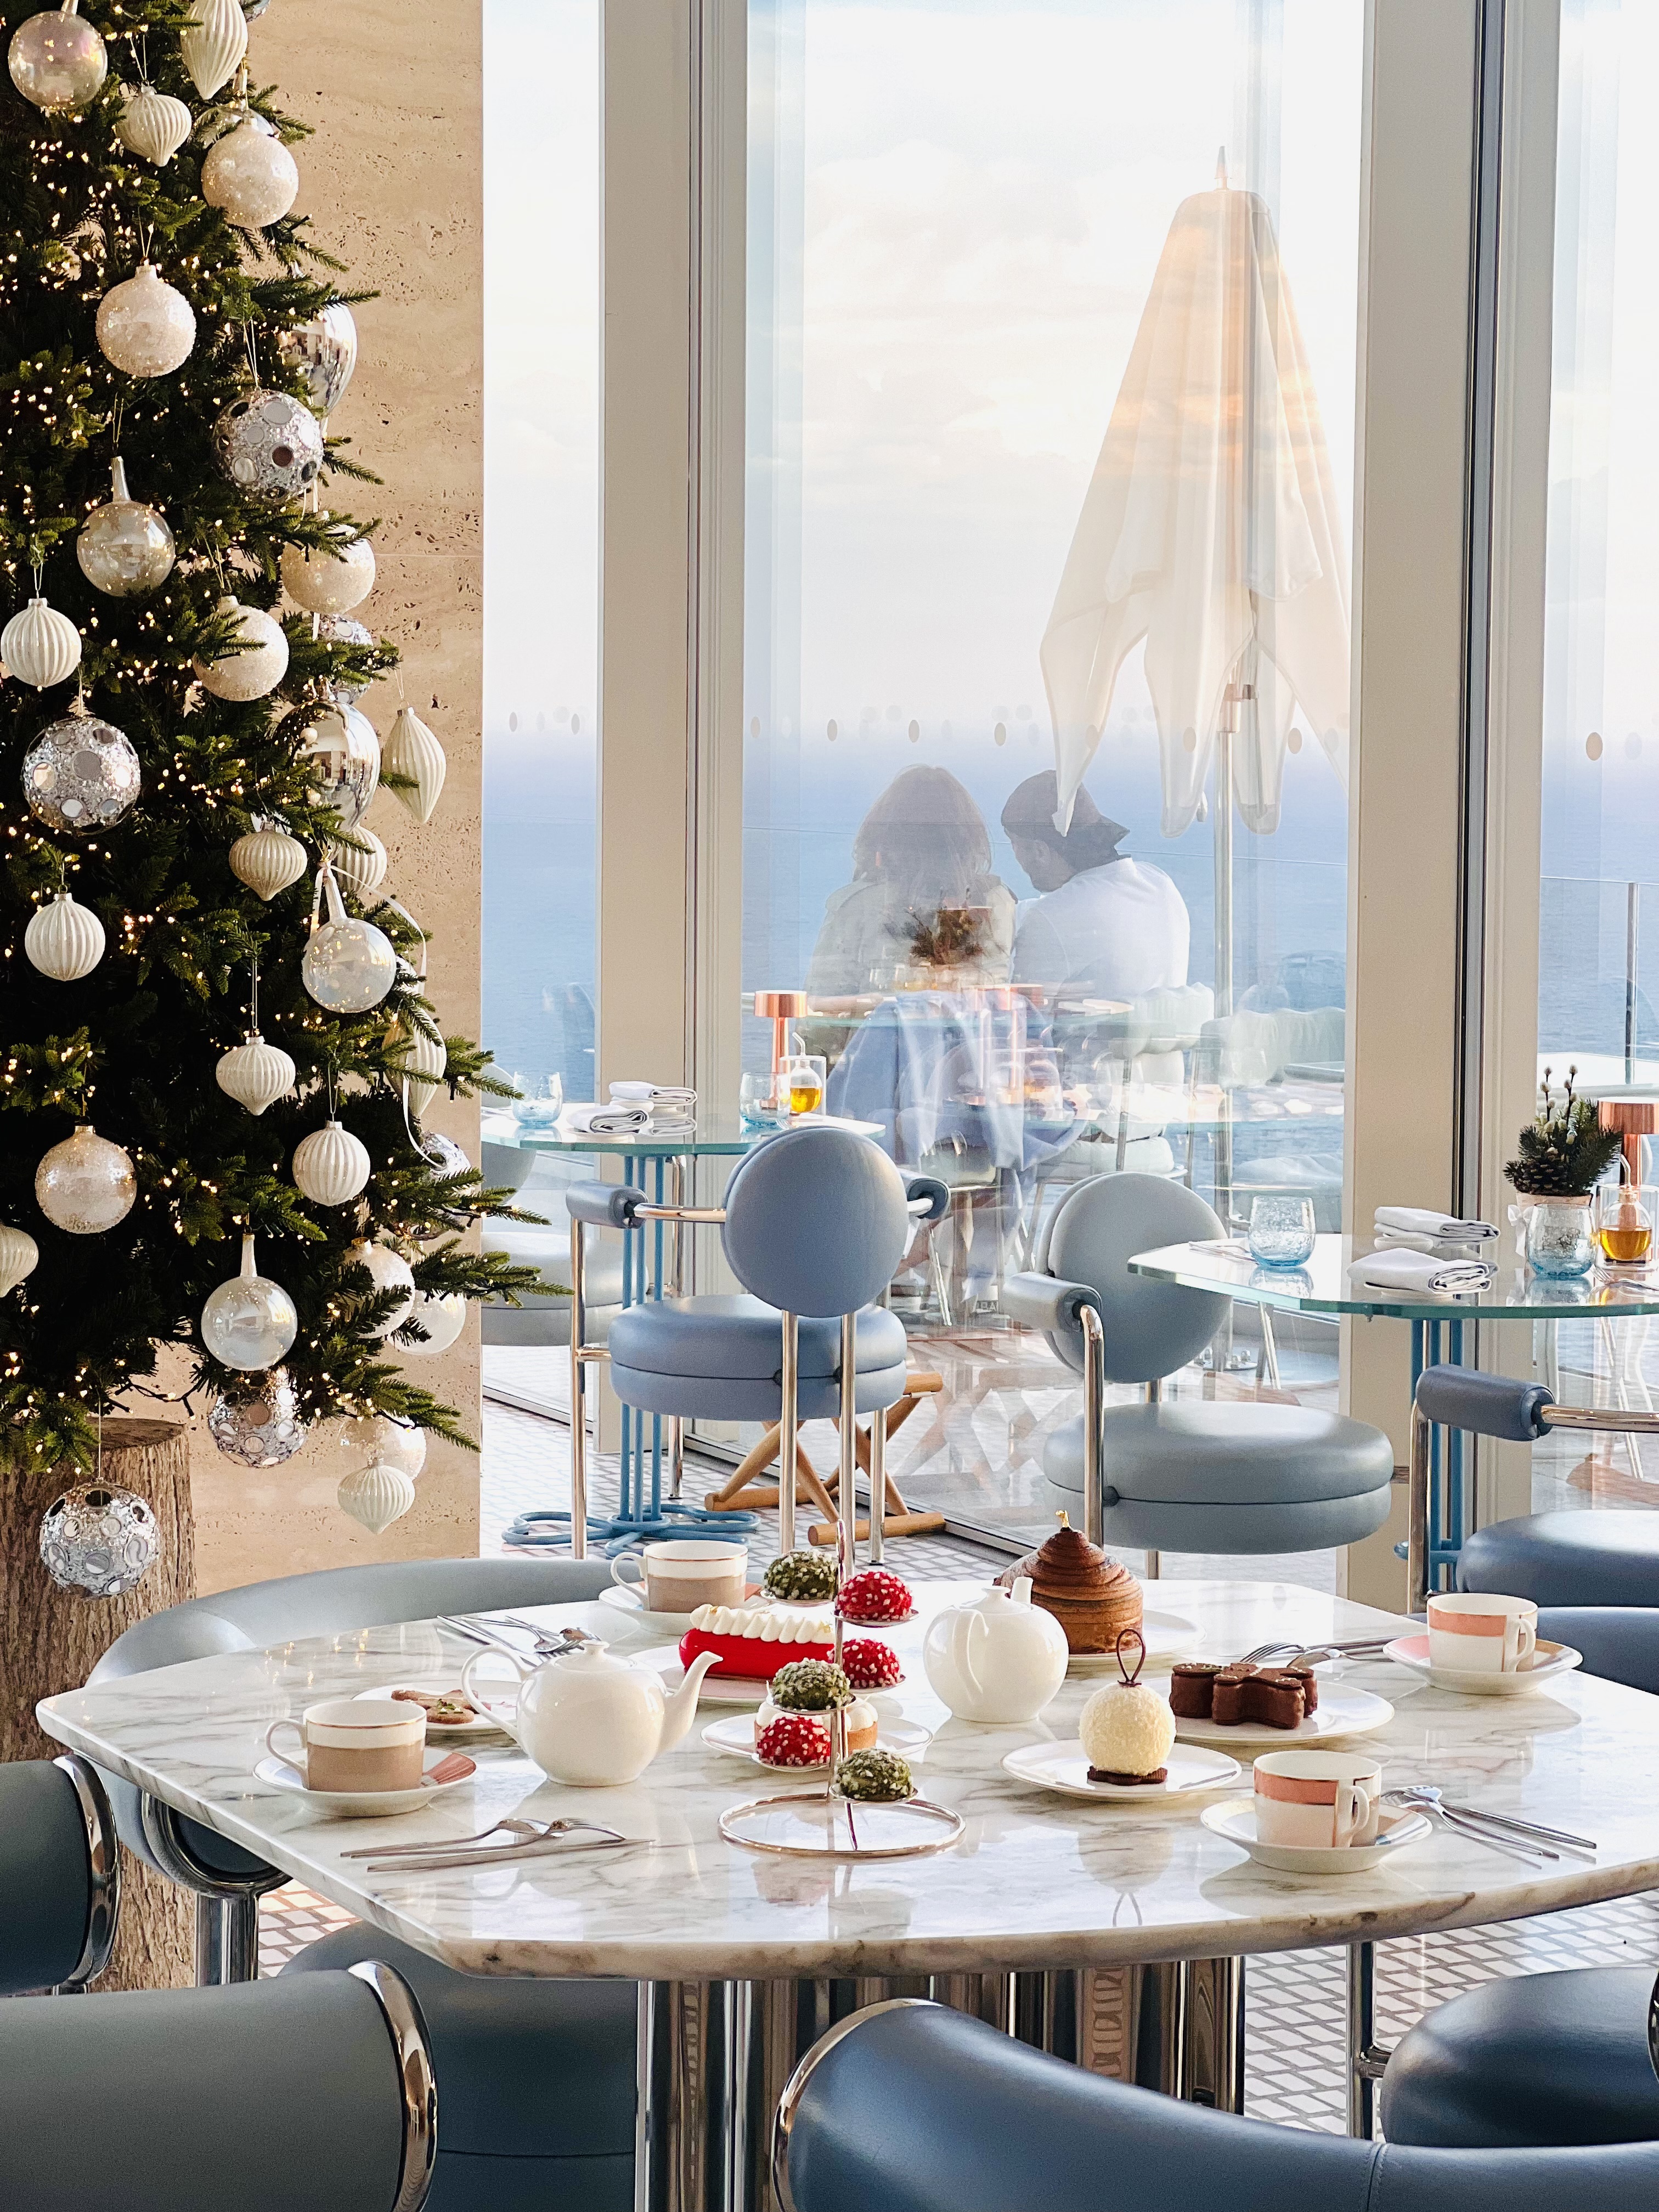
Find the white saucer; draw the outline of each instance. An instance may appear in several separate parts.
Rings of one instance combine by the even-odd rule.
[[[618,1611],[641,1626],[683,1633],[690,1625],[692,1613],[678,1613],[647,1609],[634,1591],[622,1585],[611,1584],[599,1593],[599,1601]]]
[[[331,1817],[356,1818],[388,1817],[414,1812],[473,1779],[475,1768],[452,1782],[435,1784],[425,1780],[417,1787],[405,1790],[368,1792],[316,1792],[307,1788],[299,1772],[285,1761],[270,1755],[259,1759],[253,1771],[255,1777],[269,1786],[295,1796]]]
[[[1196,1624],[1182,1617],[1159,1612],[1145,1612],[1140,1632],[1146,1640],[1147,1665],[1187,1656],[1199,1638]],[[1082,1675],[1107,1671],[1118,1672],[1119,1662],[1115,1650],[1099,1653],[1072,1653],[1068,1662],[1067,1673]]]
[[[702,1741],[714,1748],[740,1757],[775,1773],[811,1773],[822,1771],[822,1767],[813,1768],[774,1766],[759,1758],[754,1748],[754,1721],[735,1715],[709,1723],[702,1731]],[[921,1751],[931,1740],[931,1731],[914,1723],[878,1715],[878,1746],[907,1755]]]
[[[504,1723],[484,1712],[469,1722],[434,1725],[428,1720],[427,1743],[428,1750],[447,1743],[465,1744],[484,1740],[506,1738],[508,1734]],[[428,1682],[398,1682],[356,1693],[357,1701],[391,1700],[392,1691],[404,1689],[417,1690],[425,1695],[441,1694]],[[457,1684],[453,1693],[459,1697],[461,1693]]]
[[[1429,1659],[1429,1638],[1426,1632],[1395,1639],[1385,1647],[1385,1656],[1437,1688],[1474,1696],[1508,1698],[1534,1694],[1549,1681],[1582,1666],[1582,1655],[1571,1646],[1541,1638],[1526,1665],[1510,1674],[1436,1668]]]
[[[1386,1699],[1370,1692],[1321,1681],[1317,1710],[1293,1729],[1277,1729],[1258,1722],[1218,1723],[1212,1720],[1176,1717],[1176,1725],[1179,1740],[1217,1747],[1237,1747],[1250,1752],[1334,1741],[1370,1734],[1388,1725],[1395,1717],[1395,1709]]]
[[[1425,1839],[1432,1832],[1430,1821],[1419,1813],[1381,1814],[1376,1843],[1337,1849],[1271,1844],[1257,1838],[1255,1802],[1253,1796],[1231,1798],[1204,1808],[1200,1817],[1206,1828],[1247,1851],[1252,1859],[1275,1870],[1317,1876],[1352,1875],[1377,1866],[1401,1849]]]
[[[1079,1740],[1073,1741],[1029,1745],[1007,1753],[1002,1762],[1005,1770],[1017,1778],[1066,1796],[1098,1802],[1126,1803],[1155,1802],[1227,1786],[1240,1778],[1238,1761],[1226,1754],[1176,1743],[1170,1754],[1164,1782],[1119,1784],[1090,1780],[1089,1763]]]

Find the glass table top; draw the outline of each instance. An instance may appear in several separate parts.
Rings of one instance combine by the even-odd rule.
[[[540,1123],[521,1121],[508,1115],[485,1115],[481,1133],[486,1141],[532,1152],[652,1158],[740,1155],[788,1123],[755,1123],[733,1113],[700,1112],[692,1123],[680,1129],[610,1135],[562,1127],[556,1120]],[[880,1124],[818,1115],[800,1119],[866,1135],[878,1134]]]
[[[1579,1316],[1613,1318],[1659,1316],[1659,1269],[1595,1269],[1582,1279],[1543,1279],[1515,1262],[1510,1237],[1499,1239],[1502,1255],[1494,1287],[1479,1295],[1419,1297],[1409,1292],[1364,1289],[1349,1281],[1346,1269],[1356,1249],[1353,1238],[1327,1234],[1316,1237],[1314,1254],[1300,1268],[1266,1268],[1250,1258],[1241,1243],[1231,1239],[1179,1244],[1143,1252],[1128,1261],[1130,1271],[1188,1288],[1220,1292],[1239,1300],[1281,1310],[1435,1322],[1473,1320],[1556,1321]]]

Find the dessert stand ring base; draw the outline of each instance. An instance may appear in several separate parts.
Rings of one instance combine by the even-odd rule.
[[[723,1838],[740,1847],[775,1856],[841,1860],[896,1858],[929,1855],[951,1847],[963,1834],[965,1823],[955,1811],[919,1797],[884,1802],[849,1800],[819,1790],[781,1793],[746,1802],[722,1812],[718,1823]]]

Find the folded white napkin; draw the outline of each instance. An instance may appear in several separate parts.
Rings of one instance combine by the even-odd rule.
[[[1483,1261],[1445,1260],[1407,1249],[1396,1249],[1355,1257],[1347,1269],[1350,1280],[1360,1288],[1401,1291],[1412,1295],[1449,1296],[1487,1291],[1496,1280],[1496,1268]]]
[[[677,1105],[687,1109],[695,1105],[697,1095],[695,1089],[684,1086],[659,1085],[641,1081],[612,1081],[610,1087],[611,1102],[646,1106]]]
[[[1484,1221],[1449,1217],[1434,1210],[1417,1207],[1385,1206],[1376,1208],[1373,1224],[1379,1237],[1386,1231],[1459,1243],[1480,1243],[1498,1238],[1498,1228]]]
[[[1476,1260],[1487,1247],[1473,1240],[1441,1237],[1378,1227],[1374,1234],[1376,1250],[1406,1249],[1454,1260]]]
[[[651,1115],[644,1107],[615,1103],[605,1105],[585,1103],[567,1103],[561,1115],[559,1126],[568,1133],[602,1135],[629,1135],[641,1133],[650,1126]]]

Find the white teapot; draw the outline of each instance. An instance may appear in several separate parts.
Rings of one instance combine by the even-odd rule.
[[[929,1684],[956,1717],[979,1723],[1008,1726],[1032,1720],[1054,1697],[1065,1679],[1069,1653],[1065,1631],[1053,1615],[1031,1603],[1032,1580],[1020,1576],[1011,1592],[995,1587],[979,1601],[937,1613],[927,1629],[923,1647],[923,1665]]]
[[[505,1651],[476,1652],[462,1671],[463,1692],[483,1711],[489,1710],[482,1689],[474,1688],[473,1673],[485,1658],[506,1658],[518,1671],[521,1686],[514,1714],[501,1719],[526,1754],[552,1779],[583,1788],[615,1786],[634,1782],[659,1753],[681,1741],[690,1728],[704,1676],[717,1661],[714,1653],[700,1654],[672,1697],[653,1670],[609,1653],[604,1642],[591,1641],[536,1668]]]

